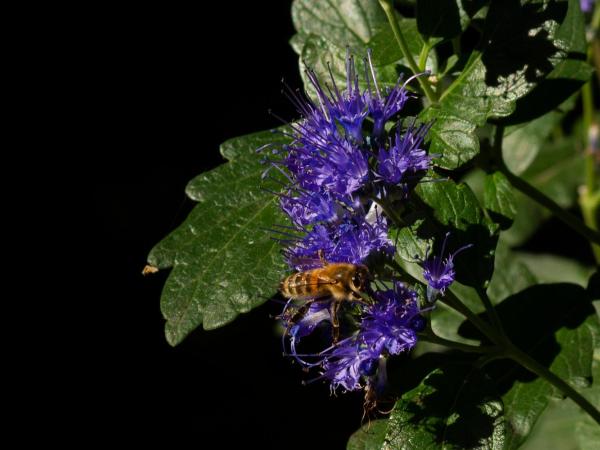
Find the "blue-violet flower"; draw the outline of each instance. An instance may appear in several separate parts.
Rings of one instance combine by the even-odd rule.
[[[423,267],[423,276],[426,280],[428,284],[427,289],[427,297],[430,302],[434,300],[438,293],[444,294],[447,287],[448,287],[455,281],[454,259],[458,253],[472,246],[472,244],[467,245],[460,248],[453,253],[449,254],[447,258],[444,260],[445,249],[449,233],[447,233],[444,239],[440,255],[429,257],[429,249],[427,250]]]

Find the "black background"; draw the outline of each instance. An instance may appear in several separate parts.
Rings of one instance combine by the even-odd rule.
[[[268,113],[269,109],[288,120],[296,114],[280,91],[282,78],[293,87],[301,86],[296,57],[287,42],[293,33],[288,1],[215,2],[206,10],[169,6],[122,9],[108,17],[99,41],[98,90],[104,108],[98,111],[102,131],[96,161],[95,203],[98,228],[97,242],[105,276],[98,290],[104,311],[102,337],[107,356],[92,387],[99,414],[98,424],[105,435],[116,429],[136,442],[167,438],[171,444],[185,439],[192,448],[248,447],[265,448],[344,448],[349,434],[360,426],[362,411],[361,393],[331,397],[327,386],[319,382],[303,387],[300,382],[308,376],[283,357],[271,316],[281,308],[269,303],[237,319],[233,324],[211,332],[198,330],[176,348],[170,348],[164,337],[159,298],[167,273],[146,277],[140,275],[150,248],[183,220],[194,204],[184,196],[185,185],[192,177],[223,162],[218,152],[218,144],[229,138],[274,127],[280,122]],[[591,264],[590,247],[556,220],[548,221],[526,248],[530,251],[553,251]]]
[[[187,182],[196,175],[223,162],[217,150],[220,143],[229,138],[278,126],[280,121],[268,113],[269,109],[288,120],[294,117],[296,112],[281,93],[283,78],[292,87],[301,87],[297,57],[287,43],[293,33],[289,1],[215,2],[206,11],[169,6],[121,10],[107,21],[106,31],[99,43],[106,64],[98,64],[107,108],[102,117],[103,133],[96,163],[96,207],[99,251],[110,276],[104,277],[100,300],[105,308],[103,343],[109,353],[97,385],[91,386],[98,394],[98,410],[106,408],[98,424],[105,434],[115,430],[135,442],[159,439],[189,442],[190,448],[250,447],[259,448],[344,448],[349,434],[360,426],[362,411],[361,394],[331,397],[326,384],[301,385],[308,376],[281,355],[281,346],[270,315],[279,313],[280,305],[268,303],[219,330],[207,332],[199,330],[174,349],[165,341],[159,301],[167,273],[146,277],[140,275],[150,248],[183,220],[194,204],[185,198],[184,189]]]

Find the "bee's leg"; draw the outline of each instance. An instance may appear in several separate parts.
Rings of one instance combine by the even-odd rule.
[[[321,249],[319,250],[318,251],[318,255],[322,265],[324,267],[328,265],[328,263],[325,259],[324,255],[324,251]]]
[[[291,318],[288,323],[288,330],[305,316],[309,309],[311,305],[316,299],[313,298],[308,300],[300,307],[296,311]]]
[[[339,341],[340,328],[338,315],[340,304],[340,302],[334,300],[331,304],[330,308],[330,312],[332,325],[332,344],[334,345]]]
[[[376,410],[377,404],[377,398],[375,390],[370,382],[365,389],[365,395],[363,405],[363,414],[361,420],[361,425],[364,425],[366,418],[368,422],[367,428],[367,432],[370,428],[371,424],[371,413]]]
[[[349,300],[366,306],[370,306],[371,304],[359,295],[358,293],[353,292],[349,294]]]

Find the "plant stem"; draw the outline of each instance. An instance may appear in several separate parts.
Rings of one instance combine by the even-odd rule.
[[[396,20],[395,11],[390,0],[378,0],[386,15],[400,49],[414,75],[421,74],[420,70],[411,53]],[[429,84],[428,80],[423,77],[416,77],[429,101],[432,103],[437,103],[437,96]]]
[[[452,39],[451,42],[454,54],[460,57],[461,53],[461,45],[460,41],[461,39],[461,35],[458,36]]]
[[[426,65],[428,56],[431,49],[431,47],[426,43],[425,42],[419,56],[418,67],[420,72],[424,72],[426,69]]]
[[[488,357],[480,361],[479,368],[493,360],[500,358],[506,358],[511,359],[528,370],[549,382],[572,400],[593,418],[600,425],[600,412],[593,405],[562,379],[540,364],[528,355],[516,347],[503,333],[501,334],[489,324],[480,318],[458,299],[451,291],[447,290],[444,297],[439,300],[463,315],[484,335],[495,345],[491,346],[473,346],[444,339],[434,334],[430,327],[425,333],[420,335],[423,340],[468,352],[488,354]],[[419,282],[394,261],[393,267],[413,280]]]
[[[600,244],[600,232],[597,231],[587,226],[583,223],[575,216],[562,208],[557,203],[521,178],[513,174],[506,166],[502,158],[502,140],[504,129],[502,126],[497,126],[496,129],[493,151],[493,157],[498,168],[498,170],[504,174],[511,184],[515,188],[549,210],[559,219],[573,230],[592,242]]]
[[[528,355],[519,349],[503,334],[499,334],[497,330],[481,319],[457,298],[449,289],[440,300],[463,315],[484,335],[495,345],[478,347],[447,340],[436,335],[429,329],[427,333],[420,336],[424,340],[464,351],[487,354],[489,358],[484,358],[477,366],[481,367],[494,359],[507,358],[511,359],[528,370],[549,382],[572,400],[593,418],[600,425],[600,413],[593,405],[562,379],[540,364]],[[404,270],[394,261],[394,268],[405,274],[414,281],[419,282]]]
[[[448,290],[443,301],[447,304],[461,313],[470,321],[485,335],[500,348],[505,349],[497,354],[499,358],[504,352],[504,356],[511,359],[528,370],[549,382],[570,398],[593,418],[596,422],[600,424],[600,412],[589,402],[562,379],[540,364],[528,355],[517,348],[504,335],[500,336],[486,323],[479,318]]]
[[[594,123],[594,109],[591,82],[587,82],[582,88],[581,97],[582,95],[583,119],[583,136],[585,152],[586,168],[586,188],[588,193],[593,193],[596,188],[595,164],[593,150],[591,147],[590,136],[591,129]]]
[[[590,80],[582,88],[581,92],[583,115],[583,135],[585,166],[585,186],[580,187],[578,200],[582,213],[585,224],[592,229],[599,230],[599,225],[597,222],[597,211],[600,206],[600,192],[598,188],[596,168],[595,154],[598,138],[600,131],[595,119],[595,115],[592,85]],[[593,243],[591,245],[596,262],[600,264],[600,246]],[[588,62],[593,65],[593,44],[588,44]],[[596,6],[594,13],[596,21],[600,20],[600,9]]]
[[[409,280],[410,282],[420,284],[424,284],[419,280],[410,274],[394,259],[393,259],[387,263],[388,265]]]
[[[490,325],[475,314],[454,295],[451,291],[447,290],[444,297],[439,298],[439,301],[445,304],[458,312],[468,319],[480,332],[496,345],[500,345],[507,341],[503,333],[502,335]],[[397,271],[402,274],[414,283],[422,284],[422,282],[411,275],[399,265],[397,261],[393,260],[388,264]]]
[[[576,217],[563,209],[554,201],[522,179],[510,172],[507,167],[503,165],[500,170],[515,188],[549,210],[559,219],[573,230],[587,239],[595,243],[600,244],[600,233],[585,225]]]
[[[600,412],[593,405],[562,379],[540,364],[528,355],[517,348],[512,344],[508,344],[506,351],[506,356],[513,360],[533,373],[544,379],[556,387],[564,394],[571,399],[585,411],[600,425]]]
[[[503,335],[499,334],[494,328],[475,314],[456,297],[451,291],[447,290],[444,297],[441,297],[439,300],[460,313],[464,316],[485,336],[496,345],[502,345],[506,340]]]
[[[432,333],[424,333],[419,335],[420,339],[424,341],[445,346],[449,348],[455,349],[466,352],[475,353],[492,353],[498,351],[498,346],[477,346],[465,344],[445,339]]]
[[[579,197],[579,203],[585,223],[590,227],[597,230],[600,228],[600,224],[598,222],[598,216],[597,212],[600,207],[600,189],[590,195],[586,189],[582,188]],[[593,243],[591,245],[593,253],[597,263],[600,264],[600,245]]]
[[[498,352],[494,353],[490,353],[486,354],[479,359],[474,365],[474,367],[480,370],[486,365],[495,360],[505,358],[505,357],[501,352]]]
[[[592,38],[592,41],[587,43],[589,47],[588,54],[591,55],[595,54],[597,56],[594,58],[589,56],[589,60],[596,69],[596,77],[600,80],[600,59],[599,55],[600,49],[600,44],[597,39]],[[596,3],[594,9],[590,26],[592,27],[590,33],[592,37],[597,36],[598,31],[600,27],[600,4]]]
[[[492,323],[495,327],[500,333],[504,334],[503,326],[495,308],[489,298],[485,289],[478,287],[476,290],[486,309],[487,314]]]
[[[406,225],[405,221],[397,214],[389,204],[380,199],[379,199],[374,196],[369,197],[378,205],[380,206],[383,211],[398,227],[402,227]]]

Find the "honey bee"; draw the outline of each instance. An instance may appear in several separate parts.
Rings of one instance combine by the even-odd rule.
[[[347,263],[326,263],[321,256],[323,267],[293,274],[283,279],[280,284],[279,290],[285,297],[295,300],[306,300],[306,302],[289,321],[292,324],[298,321],[307,311],[311,303],[318,299],[331,298],[332,300],[330,311],[333,329],[333,343],[337,342],[339,338],[339,328],[338,311],[342,301],[352,301],[365,303],[361,294],[365,292],[372,277],[367,266]]]

